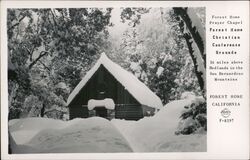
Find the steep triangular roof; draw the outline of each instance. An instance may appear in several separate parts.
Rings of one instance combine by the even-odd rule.
[[[137,101],[143,105],[145,105],[156,108],[160,108],[163,106],[161,101],[159,97],[154,94],[146,85],[139,80],[131,73],[127,71],[117,64],[112,61],[107,57],[105,53],[102,53],[101,56],[95,65],[91,68],[80,82],[75,88],[69,96],[67,102],[68,106],[75,97],[87,83],[97,70],[102,65],[111,73],[118,82],[122,84],[125,88]]]

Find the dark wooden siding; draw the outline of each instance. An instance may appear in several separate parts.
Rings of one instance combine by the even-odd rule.
[[[117,103],[116,98],[117,100],[116,90],[118,83],[110,73],[108,73],[106,69],[102,66],[101,66],[87,83],[82,89],[80,92],[74,99],[70,105],[87,105],[89,99],[96,99],[111,98],[113,99],[115,103]],[[99,90],[101,89],[97,88],[102,84],[106,85],[105,86],[106,91],[104,97],[100,98]]]
[[[84,118],[89,116],[87,112],[88,112],[87,105],[89,99],[100,99],[109,98],[113,99],[114,103],[116,104],[115,111],[115,117],[117,118],[126,119],[137,120],[143,117],[143,112],[144,112],[140,103],[126,90],[124,86],[117,81],[106,69],[102,64],[99,68],[87,83],[81,90],[79,93],[73,100],[69,106],[70,110],[70,119],[77,117],[81,117]]]
[[[69,109],[70,116],[69,114],[70,118],[69,116],[70,119],[79,118],[85,118],[89,117],[89,115],[88,108],[84,107],[77,107],[79,106],[72,107],[72,105]]]
[[[132,120],[139,120],[139,119],[143,118],[143,113],[141,105],[131,104],[126,104],[128,105],[124,104],[126,105],[117,105],[115,108],[115,118],[121,119]]]

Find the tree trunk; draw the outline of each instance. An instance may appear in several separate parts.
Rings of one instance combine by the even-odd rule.
[[[41,115],[40,113],[41,117],[44,117],[45,111],[45,107],[44,102],[41,109]]]
[[[198,80],[198,82],[204,98],[206,98],[206,71],[206,61],[205,48],[204,43],[205,43],[193,22],[192,21],[187,12],[188,8],[175,7],[173,8],[176,15],[177,16],[179,16],[182,20],[179,21],[179,26],[183,34],[183,36],[186,41],[189,51],[191,57],[193,62],[196,76]],[[192,45],[192,43],[195,43],[199,51],[198,54],[196,53]],[[203,63],[198,63],[199,60],[198,57],[202,59]],[[185,33],[185,27],[187,28],[189,32]],[[202,67],[205,70],[201,70]]]
[[[185,8],[179,7],[175,7],[173,8],[175,13],[176,14],[181,17],[181,18],[185,23],[192,37],[197,45],[199,49],[201,54],[205,64],[206,62],[205,46],[204,42],[205,43],[203,39],[202,38],[201,33],[198,32],[197,27],[196,25],[195,27],[192,21],[187,12],[188,8],[186,6]]]
[[[205,87],[205,83],[203,77],[202,78],[203,73],[199,71],[198,70],[198,64],[196,59],[193,53],[194,53],[192,46],[192,43],[194,43],[189,41],[193,38],[190,35],[186,34],[184,34],[184,37],[186,41],[189,51],[190,55],[194,65],[195,72],[200,88],[202,92],[203,96],[205,96],[205,92],[206,88]]]

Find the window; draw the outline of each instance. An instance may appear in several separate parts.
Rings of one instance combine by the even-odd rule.
[[[106,90],[106,86],[105,83],[100,83],[98,86],[98,93],[102,95],[105,94]]]

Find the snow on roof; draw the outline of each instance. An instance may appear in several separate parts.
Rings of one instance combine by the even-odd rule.
[[[154,94],[146,85],[139,80],[131,73],[127,71],[117,64],[112,61],[107,57],[105,53],[102,53],[101,56],[95,65],[89,70],[85,76],[75,88],[69,96],[67,101],[67,105],[69,105],[85,85],[98,69],[102,64],[113,76],[114,76],[116,80],[122,84],[125,88],[137,101],[143,105],[145,105],[156,108],[160,108],[164,106],[163,105],[159,97]]]
[[[113,100],[110,98],[105,98],[104,100],[100,100],[90,99],[88,102],[88,109],[91,110],[92,110],[97,107],[103,107],[103,106],[107,109],[113,110],[115,109],[115,105]]]

